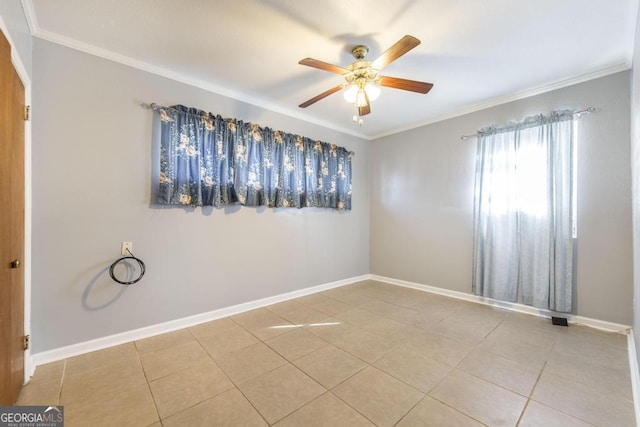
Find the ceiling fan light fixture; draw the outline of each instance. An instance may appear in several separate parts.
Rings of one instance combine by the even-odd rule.
[[[368,82],[365,86],[364,90],[367,94],[369,101],[373,101],[377,99],[379,96],[381,91],[380,87],[372,82]]]
[[[350,103],[354,103],[359,102],[358,106],[363,106],[366,104],[362,104],[364,96],[363,95],[357,96],[362,92],[356,84],[352,84],[343,92],[343,96],[346,101]],[[380,87],[372,82],[368,82],[364,87],[364,91],[365,91],[370,101],[376,100],[379,96],[381,91]]]
[[[343,96],[344,98],[347,102],[352,103],[356,102],[357,92],[358,94],[358,87],[354,84],[352,84],[344,91]]]

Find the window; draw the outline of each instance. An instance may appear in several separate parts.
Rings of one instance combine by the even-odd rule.
[[[286,133],[233,119],[227,119],[202,111],[177,105],[172,107],[156,107],[161,124],[160,138],[161,142],[159,189],[159,202],[163,204],[201,206],[219,206],[236,203],[248,206],[293,207],[323,207],[351,210],[351,153],[342,147],[296,135]]]
[[[518,302],[556,311],[570,311],[572,297],[573,239],[576,230],[575,223],[576,200],[575,181],[576,174],[575,123],[573,111],[561,111],[550,115],[530,117],[523,122],[500,129],[490,128],[480,131],[477,150],[474,210],[474,246],[473,289],[476,294],[505,301]]]

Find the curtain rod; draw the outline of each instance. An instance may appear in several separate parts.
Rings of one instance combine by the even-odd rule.
[[[575,112],[572,114],[579,116],[583,114],[590,113],[592,113],[596,111],[596,107],[588,107],[584,109]],[[461,140],[466,141],[470,138],[477,137],[479,133],[473,133],[475,134],[466,135],[462,135],[460,138]]]
[[[143,108],[149,109],[156,110],[163,108],[168,108],[166,107],[162,107],[158,105],[155,103],[142,103],[139,105]],[[349,151],[350,156],[355,156],[355,152],[353,151]]]

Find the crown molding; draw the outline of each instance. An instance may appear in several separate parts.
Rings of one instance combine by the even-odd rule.
[[[106,49],[49,31],[41,29],[38,24],[31,0],[22,0],[25,13],[32,36],[44,40],[104,59],[131,67],[152,74],[185,84],[219,95],[223,96],[297,119],[359,138],[368,141],[368,136],[346,127],[337,126],[329,122],[304,115],[297,111],[279,106],[266,100],[257,98],[243,92],[232,90],[224,86],[199,79],[161,67]]]
[[[494,98],[484,102],[469,105],[458,110],[405,127],[396,129],[392,131],[382,134],[378,134],[368,139],[377,139],[418,128],[486,109],[535,96],[581,83],[620,72],[629,70],[631,67],[625,62],[593,72],[559,80],[558,81],[524,90],[511,95]]]
[[[493,98],[489,100],[463,107],[452,112],[385,132],[372,135],[367,135],[350,128],[336,125],[332,123],[303,114],[298,111],[280,106],[266,100],[254,97],[244,92],[232,90],[224,86],[199,79],[142,61],[105,49],[48,31],[40,29],[32,0],[21,0],[25,14],[32,36],[79,51],[182,83],[210,92],[294,118],[329,129],[353,136],[367,141],[371,141],[479,111],[511,102],[524,99],[541,94],[630,69],[633,58],[626,58],[625,62],[593,72],[566,78],[547,84],[530,88],[510,95]]]

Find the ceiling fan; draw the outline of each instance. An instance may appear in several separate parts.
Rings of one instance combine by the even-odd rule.
[[[373,61],[368,61],[364,59],[368,52],[368,47],[361,45],[355,46],[352,51],[355,61],[345,68],[311,58],[306,58],[300,61],[299,64],[343,75],[344,82],[314,97],[299,105],[300,108],[305,108],[326,97],[347,87],[344,94],[345,98],[354,104],[354,123],[359,117],[369,114],[371,110],[371,103],[379,94],[380,86],[387,87],[425,94],[431,90],[434,84],[423,82],[381,75],[377,74],[385,67],[420,44],[420,40],[410,35],[406,35]],[[358,122],[362,126],[362,118]]]

